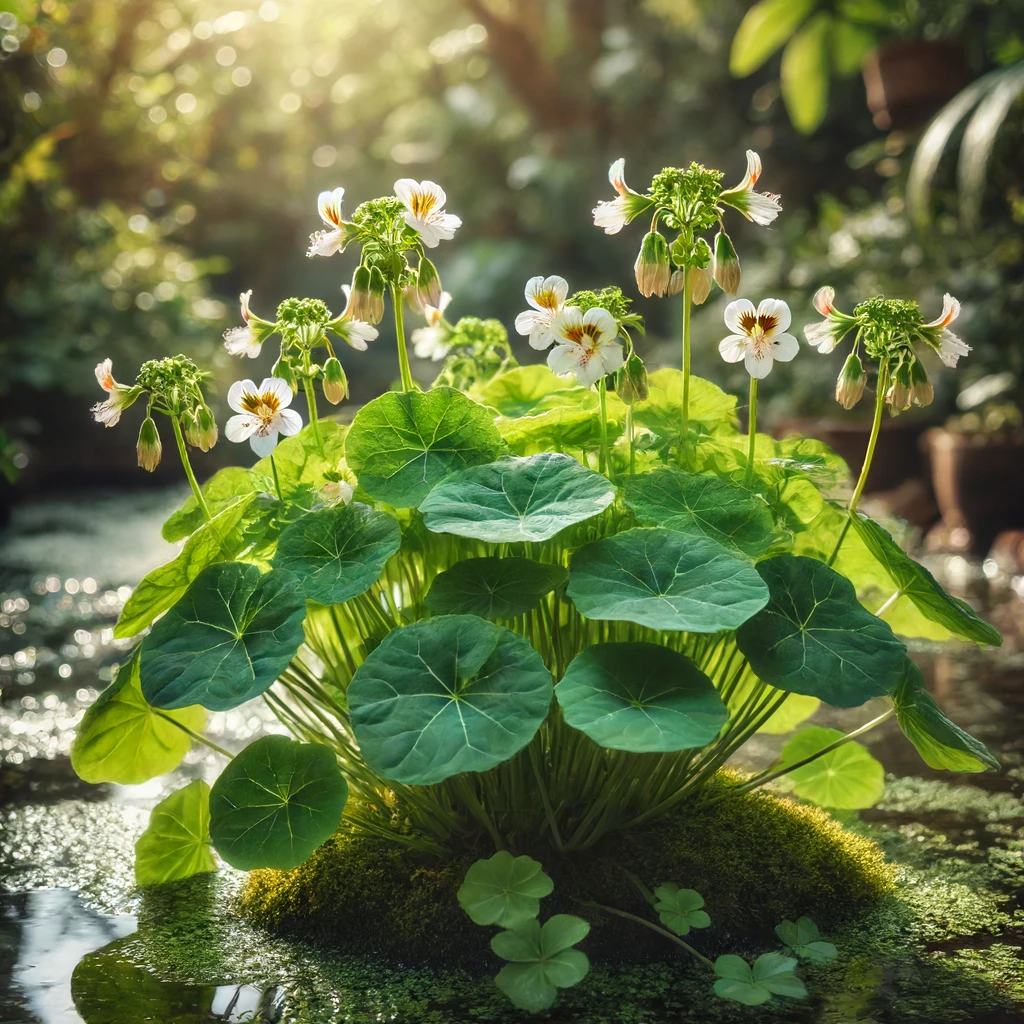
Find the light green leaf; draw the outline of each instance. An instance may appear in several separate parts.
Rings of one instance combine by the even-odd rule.
[[[597,449],[601,441],[600,412],[600,399],[595,389],[579,387],[566,387],[563,380],[563,390],[552,392],[537,401],[529,412],[512,418],[500,417],[495,424],[507,444],[515,453],[523,456],[554,451],[559,452]],[[608,439],[612,445],[621,434],[625,423],[626,407],[616,395],[608,394],[606,400]]]
[[[579,730],[603,747],[640,753],[676,751],[701,747],[716,737],[729,716],[711,680],[681,653],[652,643],[605,643],[588,646],[570,663],[555,692],[567,724]]]
[[[735,77],[746,77],[756,70],[790,38],[814,6],[814,0],[762,0],[747,11],[732,41],[729,62],[730,73]]]
[[[867,548],[888,574],[896,588],[903,592],[925,617],[940,624],[962,639],[995,646],[1001,646],[1002,637],[996,629],[984,620],[965,602],[949,595],[934,578],[930,572],[907,555],[883,527],[869,518],[859,514],[853,520],[856,529]]]
[[[427,527],[435,533],[450,533],[492,543],[539,542],[549,539],[566,527],[593,517],[608,507],[614,499],[615,489],[604,476],[586,468],[567,454],[546,453],[527,457],[509,456],[487,465],[473,467],[453,474],[436,486],[420,505]]]
[[[767,588],[752,565],[705,537],[686,536],[664,529],[638,528],[591,543],[574,553],[567,591],[580,613],[587,618],[628,621],[658,629],[709,633],[736,628],[765,606],[769,597]]]
[[[515,368],[492,378],[484,384],[474,386],[470,392],[470,398],[490,408],[502,417],[515,418],[530,415],[550,396],[570,390],[565,379],[559,377],[543,364],[532,364]]]
[[[794,693],[790,693],[785,703],[774,712],[758,731],[770,735],[780,735],[790,732],[809,718],[816,712],[821,703],[818,698]]]
[[[338,829],[349,790],[333,752],[323,744],[297,742],[282,736],[267,736],[253,742],[233,758],[215,782],[210,797],[210,836],[217,851],[229,865],[244,871],[267,867],[285,871],[303,862]]]
[[[906,648],[883,622],[859,605],[852,583],[823,563],[811,558],[783,555],[760,562],[756,568],[770,590],[771,599],[766,608],[737,629],[737,643],[757,677],[780,689],[821,698],[836,707],[853,707],[891,690],[901,675]]]
[[[135,877],[138,885],[145,886],[184,879],[196,874],[217,870],[217,863],[209,844],[209,804],[210,788],[203,780],[196,780],[164,799],[152,810],[147,828],[135,844]]]
[[[663,469],[633,477],[626,488],[625,502],[642,525],[663,527],[682,533],[698,532],[726,547],[756,558],[769,549],[774,539],[774,522],[771,511],[762,498],[738,485],[710,476],[688,473],[673,469]]]
[[[124,606],[114,632],[115,638],[123,639],[135,636],[152,623],[155,618],[173,605],[205,568],[215,562],[236,557],[246,544],[244,532],[254,500],[254,495],[242,498],[219,513],[193,533],[177,557],[147,574],[137,586]]]
[[[354,418],[346,443],[345,452],[350,468],[358,474],[360,486],[373,497],[397,507],[416,507],[436,484],[452,473],[470,466],[491,462],[501,454],[504,446],[487,409],[475,403],[453,388],[439,387],[427,392],[389,392],[365,405]]]
[[[87,710],[77,729],[71,749],[71,763],[78,776],[88,783],[113,782],[124,784],[138,784],[177,768],[191,747],[192,741],[189,735],[167,718],[171,718],[195,732],[202,731],[206,721],[206,710],[198,705],[159,714],[144,700],[139,681],[139,658],[137,649],[128,662],[122,665],[115,679]]]
[[[485,557],[463,560],[436,576],[424,601],[434,614],[472,614],[493,621],[511,618],[537,608],[545,595],[564,584],[568,577],[567,571],[563,566],[516,557]]]
[[[649,399],[634,406],[634,419],[637,424],[648,428],[658,436],[677,440],[681,436],[682,374],[680,370],[662,368],[649,374]],[[708,380],[691,375],[688,410],[690,426],[699,425],[708,430],[731,425],[735,422],[737,399]]]
[[[821,125],[827,111],[829,90],[829,44],[832,19],[827,13],[819,13],[798,31],[785,47],[781,61],[780,81],[782,96],[792,123],[797,130],[804,134],[811,134]]]
[[[589,971],[589,962],[585,954],[572,947],[588,935],[589,923],[577,917],[565,914],[552,916],[543,926],[535,919],[494,936],[491,941],[492,950],[499,956],[510,961],[497,975],[496,984],[518,1008],[538,1013],[553,1006],[559,988],[571,987],[583,979]]]
[[[202,492],[208,508],[213,516],[243,497],[258,491],[257,482],[248,469],[231,466],[220,470],[202,486]],[[171,543],[184,539],[204,524],[204,516],[194,496],[190,494],[180,509],[173,513],[164,523],[161,531],[163,539]]]
[[[778,937],[785,945],[787,954],[791,952],[801,958],[814,963],[824,963],[835,959],[839,952],[834,944],[822,940],[819,929],[812,919],[803,915],[795,923],[787,919],[778,925],[775,930]]]
[[[258,461],[249,471],[265,493],[276,495],[279,482],[283,498],[287,501],[311,496],[327,482],[338,480],[346,466],[344,458],[348,426],[329,420],[320,420],[319,425],[323,449],[317,443],[311,426],[307,425],[296,435],[282,439],[273,452],[273,465],[269,456]],[[277,471],[277,482],[274,476],[274,466]]]
[[[277,569],[263,575],[255,565],[225,562],[208,567],[142,642],[140,674],[143,695],[156,708],[178,708],[197,703],[211,710],[229,710],[264,692],[287,666],[304,640],[305,601],[295,575]]]
[[[806,999],[807,991],[803,983],[795,974],[797,960],[772,951],[758,957],[753,968],[742,958],[733,954],[720,955],[715,962],[714,969],[718,978],[713,987],[715,994],[722,998],[736,1001],[748,1006],[762,1005],[775,995]]]
[[[500,851],[488,859],[476,861],[469,869],[457,896],[460,905],[474,922],[481,925],[498,925],[504,928],[513,928],[537,917],[541,899],[553,891],[553,881],[544,872],[540,863],[527,856],[514,857],[506,851]]]
[[[831,57],[836,73],[843,76],[853,75],[860,71],[865,56],[876,44],[876,35],[869,30],[838,17],[832,22],[831,43]]]
[[[787,778],[797,796],[820,806],[846,810],[857,810],[873,806],[882,797],[884,790],[884,767],[862,745],[854,741],[849,741],[788,774]],[[782,750],[781,767],[801,761],[843,737],[844,733],[835,729],[813,726],[809,726],[795,735]]]
[[[710,916],[703,910],[704,898],[694,890],[682,889],[674,883],[663,883],[654,889],[655,902],[654,908],[663,924],[672,931],[681,936],[687,935],[692,928],[705,928],[710,926],[711,922]]]
[[[356,672],[347,692],[354,733],[367,764],[382,777],[404,783],[428,785],[465,771],[484,771],[510,758],[530,741],[547,715],[552,697],[552,679],[540,656],[527,641],[508,630],[471,615],[451,615],[432,618],[393,630],[370,654]]]
[[[308,514],[290,525],[282,532],[273,561],[274,568],[292,572],[298,577],[305,599],[326,605],[339,604],[368,590],[379,577],[387,560],[398,551],[401,543],[401,532],[398,524],[391,516],[362,504],[354,503],[349,505],[319,510]]]
[[[935,769],[943,769],[961,772],[977,772],[1000,769],[1000,762],[984,745],[948,719],[927,691],[921,671],[909,657],[905,661],[903,675],[891,694],[896,710],[898,723],[906,736],[911,741],[926,764]]]

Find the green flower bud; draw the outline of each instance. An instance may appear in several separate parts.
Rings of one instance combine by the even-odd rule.
[[[911,363],[901,359],[886,393],[885,400],[890,405],[890,412],[894,417],[911,406],[913,383],[911,376]]]
[[[219,435],[217,426],[211,410],[206,405],[202,405],[195,411],[195,418],[198,428],[198,447],[204,452],[208,451],[216,444]]]
[[[738,256],[729,236],[723,231],[719,231],[715,237],[714,262],[714,279],[726,293],[732,295],[738,291],[741,281],[741,270]]]
[[[329,403],[337,405],[349,396],[349,383],[341,363],[336,357],[332,356],[325,362],[323,369],[323,393]]]
[[[696,305],[704,304],[710,293],[714,282],[713,268],[710,263],[704,267],[694,267],[690,269],[691,281],[691,294],[692,302]]]
[[[294,371],[286,357],[282,355],[274,365],[271,371],[271,376],[277,378],[284,380],[289,386],[293,393],[297,393],[298,386]]]
[[[366,322],[371,322],[371,298],[370,291],[371,273],[370,268],[364,265],[359,265],[354,273],[349,298],[349,302],[345,314],[349,318]]]
[[[835,394],[836,400],[846,409],[852,409],[860,400],[863,395],[867,380],[867,375],[858,354],[850,353],[837,380]]]
[[[417,274],[416,288],[422,305],[439,306],[443,289],[440,278],[434,264],[424,256],[420,261]]]
[[[162,452],[162,443],[155,423],[151,416],[147,416],[141,427],[137,445],[138,466],[149,472],[153,472],[161,460]]]
[[[637,284],[640,292],[645,297],[664,296],[670,284],[671,272],[667,242],[659,232],[652,231],[645,236],[634,267]]]
[[[911,367],[911,402],[921,407],[930,405],[934,398],[934,388],[923,365],[919,360],[915,359]]]
[[[616,375],[615,384],[615,392],[625,404],[631,406],[637,402],[644,401],[649,397],[649,388],[647,371],[640,357],[633,353]]]
[[[386,288],[386,281],[382,272],[379,267],[374,266],[370,271],[369,286],[369,316],[365,319],[372,324],[379,323],[384,316],[384,296]]]

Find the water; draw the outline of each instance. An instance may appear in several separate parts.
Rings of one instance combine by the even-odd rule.
[[[129,645],[113,639],[113,625],[134,583],[177,550],[160,539],[159,526],[187,493],[177,489],[132,494],[83,493],[21,505],[0,544],[0,1024],[129,1024],[150,1020],[168,1024],[281,1020],[284,979],[299,977],[316,957],[300,945],[272,940],[225,915],[217,941],[233,947],[217,984],[191,983],[186,970],[170,981],[139,965],[136,944],[143,905],[131,875],[131,846],[145,826],[149,807],[195,777],[213,781],[221,766],[216,754],[194,749],[175,773],[141,786],[88,786],[74,777],[67,755],[76,726]],[[972,784],[1019,796],[1024,787],[1024,585],[995,568],[948,557],[930,565],[954,591],[971,598],[1005,634],[1005,645],[997,652],[959,645],[919,644],[914,652],[946,713],[1002,754],[1006,767],[998,774],[965,778],[929,771],[892,721],[864,739],[889,772]],[[210,717],[209,733],[220,744],[236,750],[266,731],[282,731],[261,703]],[[870,704],[860,709],[822,711],[815,722],[850,729],[878,713]],[[784,739],[764,736],[743,751],[748,764],[765,765]],[[223,909],[226,890],[216,889],[210,907]],[[231,885],[231,872],[222,872],[217,884]]]

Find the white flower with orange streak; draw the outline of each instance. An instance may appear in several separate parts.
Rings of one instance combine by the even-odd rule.
[[[722,192],[720,198],[722,202],[737,209],[748,219],[762,226],[770,225],[778,216],[782,209],[779,196],[768,193],[759,193],[754,191],[754,186],[763,171],[759,155],[750,149],[746,151],[747,166],[745,176],[738,185],[731,189]]]
[[[782,300],[766,297],[756,308],[749,299],[740,299],[729,303],[724,313],[724,320],[731,334],[720,342],[719,351],[725,361],[731,363],[743,361],[750,376],[757,379],[765,378],[770,372],[775,360],[789,362],[799,352],[799,342],[795,336],[786,332],[791,322],[791,314],[788,305]]]
[[[269,456],[276,446],[279,434],[290,436],[298,433],[302,426],[302,420],[298,413],[288,408],[293,398],[291,389],[287,382],[279,378],[265,378],[258,387],[252,380],[247,379],[233,383],[228,392],[227,399],[229,407],[238,414],[228,419],[225,430],[226,437],[233,442],[249,441],[254,452],[261,457]]]
[[[97,364],[94,372],[99,385],[110,396],[104,401],[90,408],[95,420],[110,428],[117,424],[123,411],[136,401],[141,393],[141,389],[124,385],[115,381],[112,375],[112,360],[108,358]]]
[[[954,368],[960,358],[969,354],[972,348],[947,328],[949,324],[958,317],[961,309],[960,302],[947,292],[943,298],[943,311],[935,320],[923,325],[921,333],[924,338],[936,351],[943,364],[949,368]]]
[[[568,282],[557,274],[548,277],[538,276],[531,278],[527,283],[525,289],[525,299],[532,308],[518,314],[515,321],[516,331],[521,335],[528,336],[530,346],[540,351],[547,348],[556,340],[552,328],[556,316],[562,311],[568,292]]]
[[[410,178],[396,180],[394,187],[395,193],[406,207],[404,218],[407,225],[417,231],[427,247],[434,248],[443,240],[450,240],[462,223],[459,217],[445,212],[446,194],[439,185],[431,181],[418,182]]]
[[[650,207],[653,201],[629,188],[624,179],[624,159],[620,158],[609,166],[608,179],[618,195],[616,199],[599,202],[592,212],[595,226],[602,228],[606,234],[615,234],[639,214]]]
[[[345,223],[342,219],[341,212],[342,202],[345,191],[343,187],[338,187],[333,190],[321,192],[318,197],[318,211],[326,228],[310,235],[310,245],[307,251],[307,256],[329,256],[344,250]]]
[[[619,331],[617,322],[607,309],[595,308],[583,312],[578,306],[566,306],[555,318],[552,326],[556,344],[549,354],[547,362],[550,369],[559,376],[574,375],[581,386],[590,387],[605,375],[616,372],[624,363],[623,349],[617,338]]]

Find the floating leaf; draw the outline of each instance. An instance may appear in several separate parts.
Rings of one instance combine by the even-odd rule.
[[[553,892],[553,881],[544,872],[540,863],[527,856],[514,857],[506,851],[500,851],[488,859],[476,861],[469,869],[465,879],[457,894],[459,904],[476,924],[513,928],[537,917],[541,898]]]
[[[845,810],[855,810],[873,806],[884,794],[884,767],[868,751],[864,746],[854,741],[848,741],[839,747],[788,773],[788,778],[797,796],[821,806]],[[781,759],[782,766],[799,762],[843,737],[844,733],[835,729],[813,726],[809,726],[797,733],[782,750]]]
[[[772,594],[767,607],[737,629],[737,643],[758,677],[779,689],[818,697],[837,707],[852,707],[888,692],[899,679],[906,650],[887,624],[865,610],[858,602],[852,583],[822,562],[806,557],[783,555],[760,562],[756,567]]]
[[[542,927],[536,918],[494,936],[491,941],[492,950],[499,956],[512,962],[504,967],[496,977],[496,984],[517,1007],[532,1012],[539,1012],[552,1006],[557,995],[557,989],[571,987],[583,979],[589,971],[589,961],[584,952],[571,948],[588,935],[590,924],[578,917],[563,914],[553,916]]]
[[[687,935],[692,928],[705,928],[710,926],[711,920],[708,914],[703,910],[704,898],[694,890],[682,889],[674,883],[664,883],[655,888],[654,893],[656,900],[654,907],[664,925],[680,936]]]
[[[196,780],[170,795],[153,808],[147,827],[135,845],[135,876],[137,884],[144,886],[180,880],[199,873],[217,870],[217,863],[209,844],[209,806],[210,788],[203,780]]]
[[[713,987],[715,994],[722,998],[736,1001],[748,1006],[762,1005],[775,995],[796,998],[807,998],[806,986],[795,974],[797,960],[775,952],[760,955],[755,962],[753,968],[742,958],[733,954],[720,955],[715,962],[714,969],[718,978]]]
[[[487,465],[473,467],[451,475],[433,489],[420,505],[427,527],[437,533],[449,533],[494,543],[537,542],[549,539],[566,527],[597,515],[614,501],[615,489],[604,476],[586,468],[570,456],[552,452],[526,457],[509,456]]]
[[[191,747],[192,739],[175,721],[196,732],[202,730],[206,721],[206,710],[198,706],[184,707],[176,711],[159,713],[145,701],[139,682],[139,659],[137,650],[127,663],[122,665],[115,679],[87,710],[77,729],[71,749],[71,763],[78,776],[88,783],[113,782],[129,785],[141,783],[177,768]]]
[[[304,861],[338,829],[349,790],[333,752],[323,744],[297,742],[282,736],[267,736],[253,742],[233,758],[215,782],[210,797],[210,834],[217,852],[232,866],[245,871],[257,868],[291,869]]]
[[[547,715],[552,697],[552,679],[540,656],[524,638],[473,615],[452,615],[436,617],[392,630],[356,671],[347,693],[354,733],[366,762],[382,777],[404,783],[427,785],[466,771],[484,771],[506,760],[528,744]]]
[[[926,689],[923,676],[915,663],[908,656],[900,681],[891,693],[900,727],[929,767],[962,772],[977,772],[1000,769],[1000,762],[984,745],[947,718]]]
[[[683,533],[698,532],[724,546],[755,558],[768,550],[774,539],[774,521],[770,509],[762,498],[740,486],[711,476],[683,472],[675,469],[663,469],[631,478],[624,500],[642,525],[663,527]]]
[[[290,525],[282,532],[273,561],[274,568],[291,571],[297,576],[306,599],[328,605],[342,603],[368,590],[379,577],[386,562],[398,550],[401,543],[401,532],[397,522],[389,515],[358,503],[319,510],[308,514]]]
[[[563,566],[516,557],[486,557],[469,559],[458,562],[435,578],[424,601],[434,614],[473,614],[492,621],[511,618],[536,608],[547,593],[564,584],[569,574]]]
[[[677,751],[703,746],[717,736],[729,716],[711,680],[681,653],[652,643],[605,643],[588,646],[571,662],[555,692],[567,724],[579,730],[603,747],[640,753]]]
[[[591,543],[573,554],[567,591],[580,613],[587,618],[630,621],[656,629],[709,633],[736,628],[765,606],[769,596],[767,588],[752,565],[702,536],[687,536],[665,529],[638,528]]]
[[[821,939],[820,930],[810,917],[802,916],[795,923],[787,919],[778,925],[775,930],[778,937],[785,945],[787,954],[791,952],[797,956],[815,963],[823,963],[836,959],[838,951],[835,945]]]
[[[258,489],[256,480],[247,468],[231,466],[220,470],[201,487],[204,499],[211,514],[215,515],[244,496],[255,493]],[[171,543],[184,539],[202,526],[205,521],[204,513],[191,493],[180,509],[173,513],[164,523],[161,532],[163,539]]]
[[[995,646],[1001,646],[1002,637],[996,629],[983,619],[965,602],[946,593],[929,571],[907,555],[881,525],[862,515],[856,515],[853,521],[855,528],[871,553],[885,569],[895,585],[929,620],[937,622],[962,639]]]
[[[487,410],[451,387],[437,387],[428,392],[389,392],[363,406],[352,423],[345,446],[345,455],[352,470],[358,474],[360,486],[373,497],[397,507],[416,507],[436,484],[452,473],[470,466],[491,462],[501,454],[504,446]]]
[[[179,708],[198,703],[211,710],[229,710],[264,692],[287,666],[304,640],[305,601],[295,575],[277,569],[263,575],[255,565],[222,561],[204,570],[177,604],[157,622],[142,643],[140,675],[143,695],[156,708]]]

